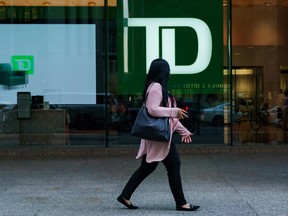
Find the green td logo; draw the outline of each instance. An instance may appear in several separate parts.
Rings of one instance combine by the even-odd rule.
[[[11,56],[11,62],[13,70],[25,70],[27,74],[34,74],[34,56],[30,56],[28,55],[24,56],[20,56],[16,55],[18,56]]]

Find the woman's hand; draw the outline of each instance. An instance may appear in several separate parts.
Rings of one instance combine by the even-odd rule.
[[[180,119],[188,118],[187,112],[184,110],[179,108],[178,111],[178,115],[176,116]]]
[[[191,143],[192,141],[192,137],[191,139],[192,134],[186,137],[182,137],[182,140],[181,141],[185,143]]]

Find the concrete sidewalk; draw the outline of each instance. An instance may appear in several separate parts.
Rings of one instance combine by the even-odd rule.
[[[10,159],[0,159],[0,216],[74,216],[149,215],[161,215],[230,216],[288,216],[288,153],[229,153],[189,154],[182,154],[182,177],[184,190],[187,200],[193,204],[202,206],[199,210],[194,212],[183,212],[175,211],[175,205],[169,187],[164,167],[161,163],[157,170],[142,183],[130,200],[141,209],[133,210],[128,210],[115,200],[131,174],[139,165],[140,161],[135,160],[135,155],[92,157],[88,158],[44,159]]]

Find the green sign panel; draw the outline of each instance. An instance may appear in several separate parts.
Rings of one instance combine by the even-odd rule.
[[[148,0],[143,1],[135,0],[118,0],[118,36],[117,40],[118,44],[117,50],[118,64],[118,73],[119,93],[125,94],[132,93],[142,93],[145,77],[152,59],[161,58],[165,59],[169,62],[171,71],[170,88],[174,93],[181,92],[200,94],[219,93],[223,93],[223,10],[222,1],[218,0],[183,0],[179,1],[171,0],[160,0],[162,1]]]
[[[11,63],[14,71],[15,70],[25,70],[27,74],[34,74],[34,56],[24,55],[26,56],[22,55],[24,56],[11,56]]]

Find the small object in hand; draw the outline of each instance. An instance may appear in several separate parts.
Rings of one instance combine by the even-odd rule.
[[[186,110],[185,112],[185,116],[186,115],[188,119],[189,115],[189,114]]]

